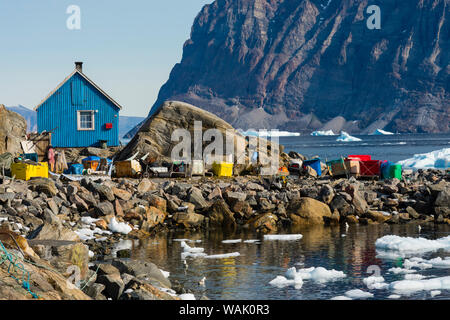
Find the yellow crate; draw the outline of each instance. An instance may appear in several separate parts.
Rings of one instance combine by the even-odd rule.
[[[34,177],[39,177],[48,178],[49,174],[48,173],[48,163],[46,162],[39,162],[40,166],[23,163],[13,163],[11,166],[11,174],[17,178],[15,179],[25,180],[29,180]]]
[[[116,177],[134,177],[138,174],[141,173],[142,169],[140,164],[139,162],[135,160],[130,160],[132,161],[119,161],[114,163],[114,164],[116,171]]]
[[[231,177],[233,174],[233,163],[221,162],[220,163],[214,162],[212,166],[212,169],[215,175],[221,177]]]

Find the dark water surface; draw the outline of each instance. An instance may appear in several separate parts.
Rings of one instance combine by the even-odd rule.
[[[387,160],[395,162],[411,158],[416,154],[426,153],[450,147],[450,134],[398,134],[394,135],[353,135],[363,140],[359,142],[336,142],[337,136],[312,136],[306,135],[295,137],[280,137],[279,143],[284,145],[286,151],[296,151],[308,157],[318,156],[324,160],[338,159],[342,156],[346,156],[352,154],[371,154],[373,159],[380,160]]]
[[[404,275],[389,273],[388,269],[398,266],[399,261],[381,259],[376,256],[375,241],[380,237],[393,234],[401,236],[419,237],[417,225],[381,225],[361,226],[351,226],[347,232],[343,226],[331,227],[315,227],[286,230],[280,233],[299,233],[303,235],[302,239],[294,241],[273,241],[263,240],[261,236],[251,232],[228,234],[222,232],[194,233],[178,233],[162,234],[153,239],[133,242],[132,258],[151,260],[162,269],[171,273],[170,279],[176,279],[193,291],[197,299],[204,294],[211,299],[219,300],[250,299],[271,300],[280,299],[284,300],[297,299],[327,299],[344,294],[348,290],[359,289],[373,293],[375,299],[385,299],[395,293],[390,290],[369,290],[361,280],[373,274],[367,273],[369,266],[375,265],[381,267],[381,274],[387,283],[404,279]],[[298,290],[291,286],[280,289],[269,284],[277,275],[284,275],[289,267],[304,268],[320,267],[342,271],[348,276],[337,281],[321,284],[308,280],[304,280],[302,288]],[[181,243],[175,239],[202,240],[197,243],[188,242],[189,246],[202,247],[208,255],[239,252],[241,256],[221,259],[186,258],[189,267],[185,270],[181,254]],[[441,238],[450,235],[450,226],[423,227],[420,236],[429,239]],[[402,299],[450,299],[450,291],[442,290],[441,295],[431,298],[430,291],[423,291],[407,296],[401,296]],[[419,270],[415,273],[433,277],[450,276],[450,269],[434,269]],[[229,239],[260,239],[260,243],[247,243],[225,244],[221,241]],[[422,256],[427,259],[439,256],[443,258],[450,256],[450,252],[440,251]],[[206,287],[199,286],[198,281],[206,276]]]

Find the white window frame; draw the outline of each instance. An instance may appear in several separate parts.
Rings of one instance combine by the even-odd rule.
[[[95,111],[93,110],[77,110],[77,130],[80,131],[94,131],[95,129]],[[92,125],[92,127],[90,128],[82,128],[81,125],[81,113],[83,112],[87,112],[91,113]]]

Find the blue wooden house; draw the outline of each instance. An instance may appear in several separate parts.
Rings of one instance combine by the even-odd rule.
[[[82,62],[75,62],[75,70],[61,82],[40,104],[36,106],[38,132],[42,133],[43,131],[52,132],[51,141],[52,146],[61,148],[80,147],[99,146],[106,141],[108,146],[119,146],[119,111],[123,108],[116,102],[83,73],[82,68]]]

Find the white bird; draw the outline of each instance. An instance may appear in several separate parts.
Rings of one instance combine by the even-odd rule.
[[[422,227],[419,225],[418,228],[420,234]]]
[[[201,286],[205,286],[205,283],[206,277],[204,277],[199,281],[199,285]]]

